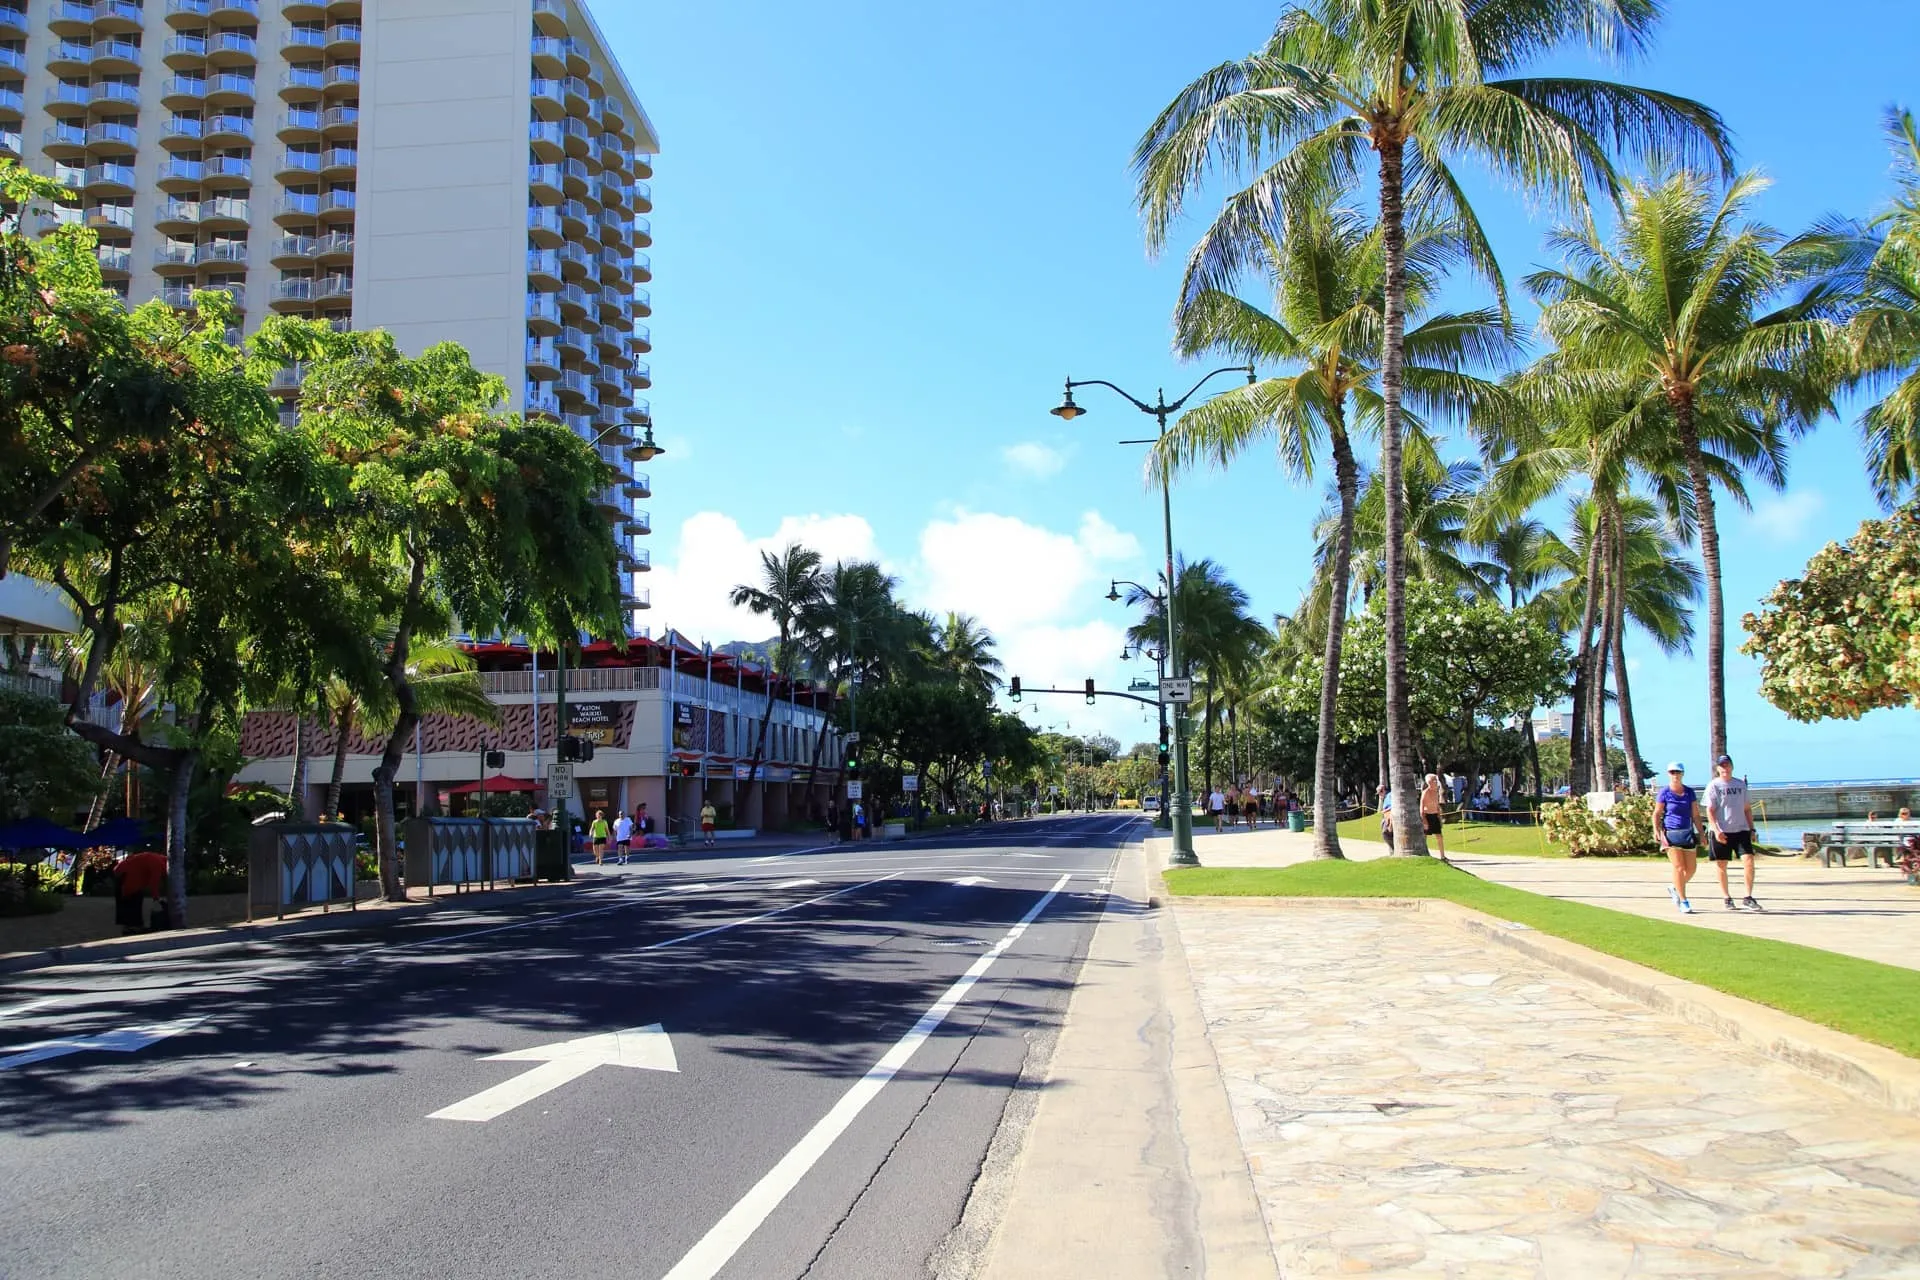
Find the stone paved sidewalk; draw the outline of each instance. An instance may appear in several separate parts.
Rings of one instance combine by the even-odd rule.
[[[1679,914],[1665,893],[1671,876],[1668,864],[1648,859],[1571,858],[1470,855],[1453,856],[1454,864],[1483,878],[1528,891],[1701,927],[1788,941],[1909,968],[1920,968],[1920,888],[1906,884],[1900,873],[1886,869],[1824,867],[1816,860],[1766,856],[1757,860],[1756,895],[1767,907],[1765,914],[1724,911],[1713,868],[1704,862],[1692,885],[1693,916]],[[1197,834],[1196,849],[1204,866],[1281,866],[1311,859],[1311,835],[1263,829]],[[1386,845],[1346,839],[1342,849],[1356,862],[1386,855]],[[1731,874],[1738,898],[1741,873],[1736,863]]]
[[[1176,918],[1282,1274],[1602,1280],[1637,1276],[1920,1276],[1920,1120],[1875,1108],[1705,1031],[1483,942],[1442,918],[1390,907],[1241,905],[1175,900]]]

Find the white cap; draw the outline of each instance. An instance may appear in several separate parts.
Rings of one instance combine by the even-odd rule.
[[[1684,765],[1676,760],[1667,764],[1667,772],[1672,773],[1684,773],[1685,769]]]

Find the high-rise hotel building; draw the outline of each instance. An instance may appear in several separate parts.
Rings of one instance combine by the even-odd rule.
[[[248,332],[272,312],[311,317],[345,328],[386,328],[408,352],[448,339],[465,345],[479,366],[507,378],[516,408],[565,421],[624,476],[600,497],[620,536],[625,573],[645,572],[649,479],[632,464],[652,455],[647,330],[653,126],[581,0],[0,0],[0,152],[78,192],[78,206],[60,212],[96,228],[104,278],[134,304],[155,297],[186,307],[196,289],[225,289],[236,301]],[[276,387],[291,399],[302,370],[285,370]],[[648,593],[633,587],[631,606],[644,609]]]

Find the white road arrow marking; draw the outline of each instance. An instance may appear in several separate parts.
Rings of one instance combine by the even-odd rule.
[[[818,879],[794,879],[777,884],[771,887],[776,890],[790,889],[818,884]]]
[[[687,885],[677,886],[675,891],[680,892],[694,892],[707,891],[712,889],[713,885],[703,882]]]
[[[13,1068],[85,1051],[103,1051],[121,1053],[137,1052],[163,1039],[189,1030],[203,1022],[205,1018],[193,1017],[168,1022],[129,1027],[92,1036],[67,1038],[37,1042],[23,1046],[0,1058],[0,1069]]]
[[[489,1056],[484,1061],[539,1062],[539,1066],[432,1114],[428,1117],[484,1123],[602,1066],[621,1066],[636,1069],[679,1072],[671,1043],[660,1024],[656,1024]]]
[[[979,876],[968,876],[952,881],[955,885],[964,887],[974,885],[995,883],[990,878]]]

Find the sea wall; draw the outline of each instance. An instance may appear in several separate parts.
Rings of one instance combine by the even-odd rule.
[[[1870,812],[1878,817],[1891,818],[1902,806],[1920,810],[1920,782],[1902,780],[1895,782],[1769,785],[1755,784],[1750,787],[1750,795],[1756,818],[1765,821],[1811,818],[1862,819]]]

